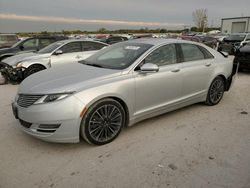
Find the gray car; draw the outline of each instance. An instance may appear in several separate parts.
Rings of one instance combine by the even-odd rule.
[[[100,145],[108,143],[114,140],[125,126],[130,126],[141,120],[161,114],[195,103],[204,102],[208,105],[215,105],[219,103],[223,96],[224,91],[228,91],[232,81],[233,62],[216,51],[202,44],[186,41],[170,39],[139,39],[119,43],[108,47],[98,52],[92,56],[78,63],[62,66],[57,69],[51,69],[32,75],[21,83],[15,100],[12,106],[15,116],[20,122],[19,127],[27,133],[43,140],[55,142],[79,142],[80,135],[89,143]]]
[[[16,75],[20,75],[20,79],[24,79],[32,74],[48,68],[54,68],[62,65],[66,63],[70,63],[77,62],[83,60],[97,52],[99,50],[107,46],[107,44],[95,41],[89,40],[80,40],[82,39],[74,40],[70,39],[68,40],[64,40],[53,43],[42,49],[36,52],[24,53],[17,55],[12,56],[3,60],[2,59],[2,64],[7,64],[5,65],[11,66],[16,73]]]

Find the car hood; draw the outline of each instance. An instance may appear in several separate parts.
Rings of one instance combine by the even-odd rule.
[[[250,53],[250,44],[246,45],[241,48],[240,47],[240,52],[243,53]]]
[[[47,94],[60,93],[77,91],[81,91],[82,89],[90,87],[99,82],[103,81],[107,79],[121,75],[121,71],[119,70],[106,69],[85,65],[78,63],[73,63],[71,64],[66,64],[56,68],[53,68],[36,73],[30,76],[23,81],[20,85],[18,93],[29,94]]]
[[[12,50],[12,48],[1,48],[0,51],[0,55],[2,55],[6,53],[10,53]]]
[[[34,53],[30,52],[32,53],[24,53],[13,56],[10,57],[3,60],[2,62],[3,62],[10,65],[11,66],[16,66],[19,62],[24,61],[34,60],[43,58],[47,58],[51,55],[49,54],[40,54]]]

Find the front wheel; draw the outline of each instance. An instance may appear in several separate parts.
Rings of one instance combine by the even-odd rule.
[[[98,145],[103,145],[108,143],[114,140],[120,133],[125,124],[126,117],[124,108],[123,107],[120,103],[115,100],[108,98],[107,99],[103,99],[97,102],[90,107],[84,118],[82,122],[81,129],[81,134],[82,136],[88,143]]]
[[[223,96],[225,89],[225,83],[222,77],[218,76],[212,81],[212,82],[209,88],[206,101],[206,104],[210,106],[218,104],[221,100]]]
[[[30,75],[45,69],[46,68],[41,65],[33,65],[29,67],[25,70],[24,74],[24,78],[29,77],[27,76],[31,76]]]

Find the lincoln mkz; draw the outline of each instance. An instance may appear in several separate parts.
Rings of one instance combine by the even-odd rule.
[[[139,121],[199,102],[203,102],[208,105],[215,105],[220,102],[225,91],[228,91],[237,71],[234,67],[231,59],[225,57],[220,53],[202,44],[187,41],[171,39],[136,39],[112,45],[83,60],[78,63],[66,64],[55,69],[50,69],[33,74],[22,82],[12,106],[15,117],[19,120],[18,126],[25,132],[40,139],[53,142],[79,142],[80,137],[92,144],[101,145],[109,143],[116,138],[124,127],[132,125]]]

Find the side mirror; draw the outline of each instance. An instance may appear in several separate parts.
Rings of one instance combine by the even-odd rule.
[[[141,66],[143,67],[140,68],[140,72],[143,73],[149,73],[158,72],[159,70],[159,69],[158,65],[150,63],[147,63]]]
[[[62,50],[58,50],[54,52],[54,55],[59,55],[63,54],[63,51]]]
[[[243,43],[242,41],[242,46],[244,46],[250,42],[250,41],[244,41]]]
[[[20,45],[19,48],[20,50],[24,50],[24,49],[23,45]]]

